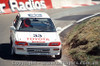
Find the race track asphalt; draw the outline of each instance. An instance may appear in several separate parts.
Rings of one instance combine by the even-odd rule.
[[[60,60],[56,60],[49,58],[51,57],[41,56],[33,56],[29,57],[25,56],[20,56],[15,58],[10,55],[10,50],[9,35],[10,31],[9,30],[10,26],[14,19],[16,15],[16,12],[14,15],[14,13],[12,14],[8,14],[0,15],[0,66],[64,66],[64,65],[68,66],[72,66],[74,65],[69,65],[68,62],[70,62],[68,58],[68,56],[67,58],[64,54]],[[49,14],[53,21],[56,27],[60,27],[62,28],[72,23],[74,23],[78,20],[82,18],[93,14],[96,13],[100,12],[100,5],[96,5],[94,6],[80,7],[74,8],[60,9],[56,9],[42,10],[45,12]]]

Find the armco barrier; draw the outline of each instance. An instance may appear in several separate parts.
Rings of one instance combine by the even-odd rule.
[[[48,9],[52,8],[52,4],[51,0],[0,0],[0,14],[4,14],[13,13],[20,11],[26,11],[31,10],[35,10]]]

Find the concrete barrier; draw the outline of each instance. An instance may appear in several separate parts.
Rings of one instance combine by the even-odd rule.
[[[37,10],[48,9],[53,8],[52,5],[52,4],[51,0],[0,0],[0,14],[5,14],[18,12],[23,11]]]
[[[80,5],[80,4],[86,6],[84,5],[91,4],[92,0],[51,0],[53,5],[53,8],[57,8],[68,7],[72,7],[73,6],[74,7]]]
[[[94,5],[92,4],[96,5],[96,3],[94,2],[91,1],[93,0],[0,0],[0,14],[5,14],[14,13],[22,11],[30,11],[37,10],[48,9],[55,8],[53,9],[62,8],[69,8],[83,6]]]

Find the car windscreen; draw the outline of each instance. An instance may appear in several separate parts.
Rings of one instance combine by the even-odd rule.
[[[26,31],[39,32],[56,32],[55,26],[54,25],[51,19],[49,18],[21,18],[22,22],[19,28],[19,31]]]

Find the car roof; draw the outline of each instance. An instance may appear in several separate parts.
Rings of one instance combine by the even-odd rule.
[[[20,18],[50,18],[47,13],[43,12],[19,12]]]

